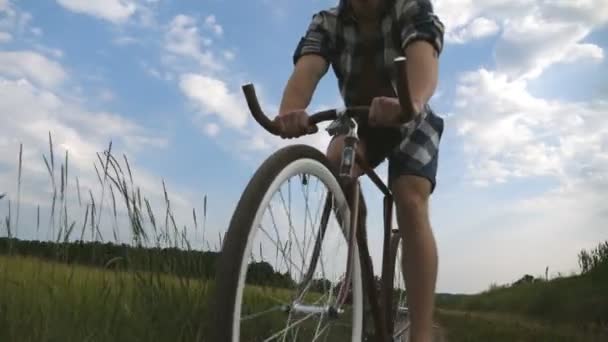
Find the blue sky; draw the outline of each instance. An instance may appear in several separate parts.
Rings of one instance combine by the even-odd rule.
[[[23,237],[31,237],[31,207],[48,202],[48,179],[41,156],[46,150],[49,129],[59,150],[69,148],[72,169],[85,187],[96,189],[93,161],[111,139],[116,152],[128,154],[143,190],[160,200],[164,178],[174,199],[178,220],[189,225],[192,207],[201,208],[203,195],[209,196],[209,236],[224,232],[242,190],[258,165],[278,147],[291,143],[267,136],[248,116],[239,86],[253,81],[266,109],[276,111],[284,85],[292,69],[291,54],[315,11],[335,5],[335,1],[256,0],[232,2],[217,1],[109,0],[98,4],[82,0],[32,1],[0,0],[0,192],[7,192],[13,201],[16,197],[17,152],[20,143],[24,143]],[[602,199],[608,188],[608,95],[606,48],[608,41],[608,6],[605,1],[553,2],[536,0],[502,1],[436,0],[434,8],[446,26],[446,45],[440,60],[440,85],[431,105],[446,118],[446,131],[441,145],[438,187],[432,199],[432,220],[439,247],[440,263],[438,291],[473,292],[485,289],[493,282],[511,282],[526,273],[540,275],[549,266],[550,274],[575,272],[577,252],[607,238],[608,207]],[[342,106],[334,76],[330,71],[319,85],[310,108]],[[381,213],[378,193],[364,181],[371,222],[379,222]],[[323,133],[297,140],[324,149],[329,138]],[[369,237],[379,251],[381,238],[379,229]],[[7,215],[7,203],[0,203],[0,216]],[[378,171],[384,175],[387,165],[381,165]]]

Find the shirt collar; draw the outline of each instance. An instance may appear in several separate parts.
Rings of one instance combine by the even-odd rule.
[[[343,19],[349,21],[356,22],[357,20],[353,13],[348,5],[348,0],[340,0],[338,7],[338,15]],[[390,9],[393,4],[394,0],[384,0],[384,4],[381,10],[380,16],[382,17],[386,16]]]

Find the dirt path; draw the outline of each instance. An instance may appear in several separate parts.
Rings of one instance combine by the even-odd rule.
[[[444,331],[443,330],[439,324],[435,324],[434,327],[434,341],[432,342],[447,342]],[[406,331],[409,330],[409,321],[405,320],[406,321],[397,322],[396,331],[397,329]],[[406,332],[403,337],[399,340],[396,342],[409,342],[408,334]]]

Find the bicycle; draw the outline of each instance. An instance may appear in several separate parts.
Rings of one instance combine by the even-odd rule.
[[[308,145],[290,145],[280,149],[265,160],[252,177],[239,201],[230,223],[217,264],[215,303],[211,310],[216,322],[212,327],[212,341],[304,341],[362,341],[364,337],[364,294],[368,299],[375,341],[397,341],[407,334],[407,323],[398,327],[394,318],[408,315],[403,303],[404,290],[394,283],[403,280],[402,276],[395,277],[395,266],[401,271],[401,262],[397,263],[401,235],[392,226],[393,197],[390,190],[357,152],[356,119],[367,120],[369,107],[348,107],[340,111],[333,109],[315,113],[308,118],[311,124],[333,121],[326,129],[332,135],[347,134],[339,170],[334,170],[322,152]],[[356,162],[383,194],[384,232],[380,286],[375,279],[366,236],[358,223],[360,183],[351,173]],[[293,205],[291,187],[292,176],[296,178],[306,199],[310,196],[313,178],[317,178],[317,187],[312,192],[320,201],[313,221],[311,206],[304,205],[304,229],[295,230],[292,218],[279,218],[273,209],[273,196],[278,193],[284,213],[291,215]],[[279,131],[261,109],[252,84],[247,84],[242,87],[250,111],[255,120],[270,133],[277,135]],[[405,78],[405,57],[397,57],[394,62],[397,69],[397,93],[404,113],[413,113]],[[268,210],[278,239],[264,245],[260,242],[258,261],[255,256],[258,247],[254,242],[257,236],[270,237],[270,233],[262,224]],[[328,230],[332,212],[338,226],[337,230]],[[285,195],[280,187],[287,183],[289,204],[285,203]],[[332,269],[324,263],[337,260],[338,268]],[[327,194],[317,192],[320,182],[327,188]],[[279,230],[275,222],[280,220],[289,230]],[[302,243],[295,239],[300,234],[309,239]],[[330,250],[329,257],[320,250],[327,245]],[[346,251],[333,244],[346,243]],[[262,307],[258,313],[249,312],[258,306]],[[275,323],[287,318],[285,326]],[[312,225],[318,223],[320,228],[315,232]],[[250,285],[245,296],[245,282]],[[393,295],[397,286],[399,299]],[[274,252],[274,265],[269,264]],[[255,324],[250,321],[265,317]],[[352,194],[347,202],[347,191]],[[296,332],[287,333],[292,327]],[[297,260],[286,260],[288,256]],[[295,281],[292,275],[299,275]]]

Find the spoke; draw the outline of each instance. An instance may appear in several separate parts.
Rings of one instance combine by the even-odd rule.
[[[269,313],[271,312],[278,311],[283,309],[284,310],[286,306],[284,305],[277,305],[279,306],[272,307],[268,309],[261,312],[255,314],[251,314],[241,318],[241,321],[245,321],[253,319]]]
[[[303,238],[304,242],[304,252],[303,250],[304,255],[308,255],[307,240],[307,224],[309,215],[306,214],[309,212],[308,198],[309,200],[309,190],[308,183],[304,184],[304,181],[301,182],[302,186],[301,189],[305,199],[305,205],[304,226],[303,230],[304,234]],[[304,262],[305,264],[305,258],[302,258],[302,269],[306,268],[305,267]],[[310,223],[311,225],[311,231],[314,230],[314,226],[312,226],[312,219]],[[304,186],[306,187],[306,191],[303,190]],[[302,175],[303,178],[306,175]]]
[[[289,207],[285,204],[285,200],[281,189],[279,189],[279,194],[281,198],[281,202],[283,203],[283,207],[285,211],[288,216],[288,220],[290,232],[290,241],[291,239],[292,234],[296,234],[295,230],[291,216],[291,203],[289,203]],[[296,239],[296,245],[297,243],[298,250],[302,259],[305,259],[304,254],[303,248],[302,247]],[[289,186],[288,190],[289,202],[291,202],[291,191]]]
[[[276,260],[278,257],[279,250],[283,251],[284,250],[280,247],[284,244],[282,244],[280,235],[276,222],[274,214],[272,209],[272,205],[273,204],[269,203],[269,207],[268,209],[270,213],[271,218],[274,230],[277,236],[278,240],[278,246],[276,250],[275,257],[275,263],[277,263],[277,267],[281,267],[280,266]],[[284,252],[283,254],[284,258],[285,258]]]
[[[315,330],[315,336],[313,340],[318,336],[319,332],[319,328],[321,327],[325,313],[322,313],[318,321],[317,326]]]
[[[276,333],[270,337],[264,340],[264,342],[272,341],[274,339],[282,334],[289,329],[295,326],[300,324],[304,321],[308,319],[310,317],[314,315],[314,313],[311,313],[299,320],[290,325],[289,325],[280,331]]]
[[[277,244],[270,236],[266,230],[260,225],[260,229],[270,240],[275,246],[277,248],[280,250],[281,250],[281,252],[285,261],[287,261],[290,265],[294,267],[302,274],[302,270],[290,260],[288,261],[288,260],[284,250],[280,248]]]
[[[288,316],[287,323],[289,327],[289,324],[292,319],[293,310],[290,310]],[[285,332],[284,336],[283,334],[282,342],[285,342],[286,336],[287,338],[287,333]]]
[[[321,336],[326,329],[330,329],[328,328],[332,325],[330,324],[328,324],[324,326],[324,328],[320,331],[318,331],[316,332],[314,337],[313,338],[313,342],[317,340],[317,338]],[[328,335],[325,335],[325,340],[326,340]]]
[[[329,333],[330,329],[331,331],[331,325],[329,325],[327,326],[328,332],[325,336],[324,340],[322,341],[327,342],[327,340],[330,334]]]
[[[311,234],[309,239],[305,243],[304,249],[305,251],[304,255],[308,255],[308,251],[310,250],[310,246],[312,242],[314,234],[314,230],[317,225],[319,218],[319,214],[321,203],[325,203],[319,198],[317,209],[315,214],[315,218],[313,221],[313,217],[311,213],[308,204],[309,194],[308,192],[309,188],[307,185],[307,192],[302,191],[306,199],[305,216],[305,235],[304,239],[306,240],[306,219],[308,218],[311,224]],[[314,220],[314,225],[313,223]]]

